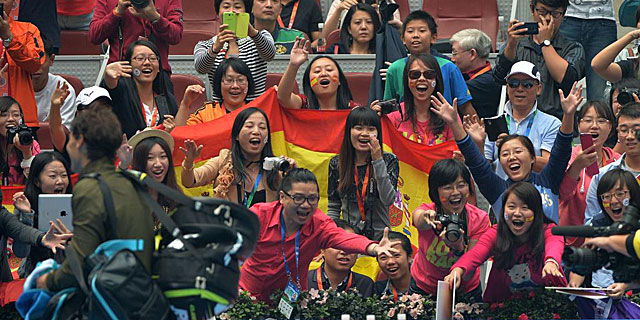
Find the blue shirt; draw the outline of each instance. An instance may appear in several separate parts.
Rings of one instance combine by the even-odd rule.
[[[557,224],[559,220],[559,208],[558,201],[559,187],[564,176],[564,173],[570,159],[572,150],[571,148],[572,134],[565,134],[558,131],[551,153],[549,161],[540,173],[531,172],[529,178],[523,181],[529,182],[534,185],[541,195],[543,204],[543,208],[545,215]],[[480,152],[468,135],[462,140],[456,142],[459,148],[465,158],[465,162],[472,174],[481,192],[492,205],[496,213],[496,219],[500,219],[502,215],[502,196],[504,192],[509,186],[515,182],[510,179],[504,179],[499,177],[494,171],[489,163]]]
[[[444,90],[443,95],[449,103],[453,103],[454,98],[458,98],[458,105],[461,105],[471,100],[471,96],[463,76],[459,69],[451,61],[437,56],[433,56],[440,66],[444,84]],[[397,60],[388,67],[384,96],[384,100],[395,98],[400,102],[403,101],[404,96],[403,87],[403,74],[408,58],[402,58]]]
[[[552,148],[561,124],[560,120],[538,109],[536,102],[527,116],[518,123],[513,117],[513,108],[510,102],[505,103],[505,112],[508,118],[509,134],[514,134],[525,135],[526,134],[533,144],[536,156],[542,156],[541,151],[544,150],[550,152]],[[486,138],[484,149],[485,156],[489,161],[494,162],[496,174],[503,179],[507,179],[507,176],[499,162],[498,148],[495,147],[495,143]],[[527,135],[527,130],[530,121],[532,121],[530,131]]]

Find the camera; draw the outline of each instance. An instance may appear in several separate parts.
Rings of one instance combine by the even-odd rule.
[[[455,214],[450,215],[444,214],[440,216],[439,215],[438,220],[444,228],[446,228],[445,236],[449,241],[454,242],[458,241],[461,236],[462,222],[459,215]]]
[[[8,143],[12,144],[15,136],[18,135],[19,142],[23,145],[29,145],[33,142],[32,129],[23,124],[21,124],[15,127],[9,127],[6,134]]]
[[[387,114],[400,110],[399,102],[395,99],[390,99],[388,100],[381,101],[377,104],[381,107],[381,113],[383,114]]]
[[[619,93],[617,97],[617,100],[620,105],[624,105],[630,102],[634,102],[633,94],[635,94],[640,97],[640,89],[636,88],[623,88],[619,90]]]
[[[148,6],[150,0],[130,0],[131,4],[137,9],[142,9]]]
[[[285,158],[281,157],[265,157],[263,163],[263,169],[267,171],[269,171],[275,169],[281,171],[287,171],[291,168],[289,163]]]

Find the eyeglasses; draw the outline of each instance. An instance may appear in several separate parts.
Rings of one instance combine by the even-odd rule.
[[[414,80],[418,80],[422,75],[426,79],[435,79],[436,77],[436,72],[433,70],[426,70],[422,72],[418,70],[410,70],[408,75],[410,79]]]
[[[525,80],[511,79],[507,81],[508,86],[513,89],[517,89],[521,84],[524,89],[530,89],[537,85],[538,83],[537,81],[533,80]]]
[[[590,126],[593,125],[594,121],[599,125],[597,126],[603,126],[611,122],[609,120],[604,118],[599,118],[595,119],[588,117],[590,118],[584,118],[580,119],[580,122],[585,123],[585,124]]]
[[[619,200],[619,201],[623,201],[623,199],[626,199],[630,191],[626,190],[619,190],[621,191],[617,191],[614,193],[605,193],[599,196],[603,202],[609,202],[611,201],[613,196]]]
[[[223,78],[222,81],[225,85],[232,85],[235,83],[240,86],[242,86],[246,84],[247,83],[247,79],[243,77],[238,77],[240,78]]]
[[[140,55],[135,57],[134,56],[133,60],[142,63],[148,59],[150,63],[151,62],[156,62],[158,61],[158,57],[155,55],[143,56],[145,55]]]
[[[451,53],[452,57],[454,57],[462,53],[470,51],[471,50],[462,50],[464,51],[454,52]]]
[[[319,196],[318,195],[314,195],[306,196],[297,194],[291,195],[288,193],[284,191],[282,191],[285,195],[291,198],[296,205],[301,205],[306,201],[312,206],[317,205],[319,200]]]
[[[538,15],[543,16],[543,17],[549,15],[547,14],[551,14],[553,18],[561,18],[564,14],[564,12],[558,11],[549,11],[545,9],[539,8],[535,8],[535,12],[536,11]]]
[[[640,132],[640,126],[635,126],[632,128],[631,128],[624,126],[625,127],[620,127],[617,129],[618,133],[624,136],[627,136],[631,131],[633,135],[637,133]]]
[[[456,185],[452,184],[445,185],[441,187],[442,191],[447,192],[453,192],[455,187],[458,191],[468,189],[469,185],[465,182],[461,182]]]

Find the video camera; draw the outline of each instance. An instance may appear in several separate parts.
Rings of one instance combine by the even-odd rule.
[[[604,267],[613,271],[613,277],[615,282],[631,282],[640,278],[640,264],[635,260],[620,253],[610,253],[601,249],[577,248],[566,246],[562,258],[564,262],[572,272],[584,275]],[[614,235],[620,235],[629,234],[640,227],[640,209],[631,203],[625,210],[622,220],[605,227],[581,226],[575,226],[553,227],[551,233],[555,235],[577,237],[608,237]]]

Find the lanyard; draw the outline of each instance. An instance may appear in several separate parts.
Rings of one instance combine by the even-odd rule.
[[[471,76],[469,80],[473,80],[474,79],[480,75],[492,69],[490,65],[487,65],[472,76]]]
[[[394,302],[397,302],[398,300],[398,295],[397,291],[393,285],[393,283],[389,283],[391,284],[392,293],[394,298]]]
[[[292,29],[295,19],[300,1],[301,0],[296,0],[296,1],[293,7],[289,22],[288,28],[291,29]],[[281,28],[284,28],[284,24],[282,19],[279,15],[278,18],[278,23]]]
[[[158,113],[158,109],[159,108],[155,107],[155,100],[154,98],[154,103],[152,107],[152,114],[151,123],[149,123],[147,122],[146,111],[142,99],[140,99],[142,111],[142,113],[144,120],[145,126],[146,126],[150,127],[155,125],[157,122]]]
[[[363,188],[362,186],[361,192],[358,188],[358,169],[356,166],[354,171],[356,188],[356,193],[358,204],[359,209],[361,214],[362,221],[365,221],[364,198],[365,199],[367,187],[369,180],[369,171],[370,167],[371,166],[367,165],[365,176],[363,183]]]
[[[244,206],[247,208],[251,207],[252,201],[256,192],[262,176],[262,171],[261,169],[257,177],[252,190],[248,198],[247,197],[245,192],[244,201]],[[243,193],[244,191],[244,183],[243,185]]]
[[[322,267],[320,267],[317,271],[317,276],[318,290],[323,290],[322,272],[323,272]],[[352,284],[353,272],[350,272],[349,278],[345,289],[344,290],[344,291],[348,291]]]
[[[535,110],[528,122],[526,130],[524,135],[528,137],[530,133],[533,122],[538,110]],[[506,116],[507,127],[509,128],[509,131],[511,131],[510,120],[511,117],[507,114],[505,114]]]
[[[147,38],[146,25],[146,24],[144,20],[145,19],[139,18],[140,22],[142,26],[144,36],[145,40]]]
[[[282,255],[283,255],[285,270],[290,282],[292,282],[291,272],[288,266],[284,245],[285,237],[285,227],[283,213],[283,208],[280,215],[281,232]],[[295,237],[295,253],[297,284],[299,290],[301,286],[300,284],[299,263],[299,253],[300,249],[299,242],[299,238],[300,230],[297,230]]]

